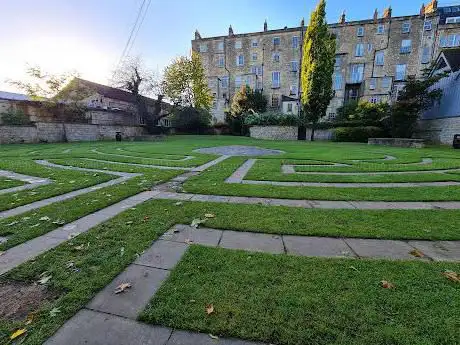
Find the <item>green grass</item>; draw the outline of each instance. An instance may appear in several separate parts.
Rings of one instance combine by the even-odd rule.
[[[222,249],[193,246],[162,286],[140,318],[144,321],[176,328],[203,332],[226,337],[235,337],[275,344],[313,344],[317,345],[348,344],[417,344],[450,345],[460,343],[460,284],[449,281],[441,273],[446,270],[460,270],[460,264],[358,260],[319,259],[252,253]],[[380,280],[387,280],[396,285],[396,289],[385,289],[380,286]],[[206,304],[213,304],[216,312],[208,316],[205,311]]]
[[[0,177],[0,190],[24,185],[25,183],[18,180],[15,180],[7,178]]]

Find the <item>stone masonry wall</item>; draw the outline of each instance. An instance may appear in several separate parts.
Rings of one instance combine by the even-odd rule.
[[[71,142],[80,141],[114,140],[116,132],[121,132],[124,139],[145,135],[145,128],[138,126],[121,126],[99,125],[84,124],[68,123],[64,124],[60,123],[36,123],[35,127],[31,126],[0,126],[0,144],[19,143],[57,142],[61,142],[66,139]]]
[[[452,145],[454,134],[460,134],[460,117],[453,117],[451,118],[444,118],[428,120],[423,120],[419,121],[419,126],[417,134],[417,137],[427,140],[434,143],[439,143],[448,145]]]
[[[250,128],[250,137],[258,139],[273,140],[297,140],[298,134],[298,128],[293,126],[254,126]],[[333,136],[333,130],[315,130],[315,140],[331,140]],[[311,132],[308,128],[307,131],[307,140],[309,140]]]

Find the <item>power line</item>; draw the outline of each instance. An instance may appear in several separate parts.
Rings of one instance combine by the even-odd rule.
[[[128,49],[126,53],[126,56],[129,56],[129,54],[133,46],[142,25],[147,14],[152,0],[148,0],[148,2],[143,13],[141,20],[133,37],[131,41],[130,47]]]
[[[138,25],[139,21],[140,18],[143,12],[143,9],[147,0],[143,0],[143,1],[138,11],[138,12],[135,23],[134,24],[132,28],[127,42],[126,43],[118,63],[117,66],[119,66],[122,61],[126,56],[127,50],[128,52],[128,47],[130,44],[133,37],[133,35]]]

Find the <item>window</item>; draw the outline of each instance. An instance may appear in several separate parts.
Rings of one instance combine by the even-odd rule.
[[[280,44],[280,37],[274,37],[273,40],[273,45],[275,46],[279,46]]]
[[[278,53],[273,53],[272,58],[274,63],[275,62],[280,62],[280,54]]]
[[[293,36],[292,39],[292,47],[293,49],[297,49],[299,46],[299,37],[297,36]]]
[[[235,49],[241,49],[242,47],[242,41],[238,40],[239,41],[235,41]]]
[[[279,106],[279,96],[276,94],[272,94],[271,105],[274,108],[278,108]]]
[[[331,120],[335,120],[336,118],[336,113],[332,112],[331,111],[328,115],[328,119]]]
[[[351,71],[350,78],[352,83],[358,83],[362,82],[364,73],[364,64],[352,64],[351,66],[350,73]]]
[[[362,43],[358,43],[356,46],[355,52],[355,56],[358,57],[362,57],[364,54],[364,44]]]
[[[369,81],[369,89],[371,90],[375,90],[376,86],[376,80],[375,78],[371,78]]]
[[[424,31],[431,31],[432,29],[432,21],[430,20],[425,20],[424,23]]]
[[[377,27],[377,34],[384,34],[385,30],[385,28],[384,24],[379,24]]]
[[[333,86],[334,90],[341,90],[343,87],[343,78],[342,73],[338,72],[340,73],[335,72],[337,73],[334,73],[334,79],[333,77],[334,82]]]
[[[343,58],[341,55],[337,55],[335,58],[335,63],[334,67],[341,67]]]
[[[402,40],[401,44],[400,53],[403,54],[407,54],[411,52],[411,40]]]
[[[203,43],[202,42],[199,46],[199,52],[203,53],[207,52],[208,48],[207,50],[207,44]]]
[[[252,74],[261,76],[262,74],[262,66],[252,66],[251,68],[251,72]]]
[[[258,90],[263,90],[263,79],[262,81],[259,77],[259,79],[257,79],[256,88]]]
[[[357,36],[359,37],[363,37],[364,35],[364,27],[360,26],[362,27],[358,27],[357,32]]]
[[[384,51],[377,51],[375,57],[375,65],[378,66],[383,66],[384,64]]]
[[[371,104],[372,103],[375,104],[380,102],[380,97],[376,96],[372,96],[369,100]]]
[[[236,58],[236,65],[239,66],[244,66],[244,55],[238,55]]]
[[[391,86],[391,79],[390,77],[386,77],[382,79],[382,81],[381,85],[382,89],[389,89]]]
[[[220,52],[224,51],[224,42],[218,42],[217,45],[217,51],[221,51]]]
[[[251,45],[253,48],[257,48],[258,46],[258,41],[257,39],[253,39],[251,43]]]
[[[294,95],[297,96],[297,92],[298,90],[297,85],[291,85],[290,88],[290,95]]]
[[[395,80],[399,81],[404,80],[405,80],[406,76],[406,71],[407,65],[405,64],[399,64],[401,65],[396,65],[396,69]]]
[[[221,68],[225,66],[224,65],[225,61],[224,56],[218,56],[217,59],[217,66]]]
[[[373,45],[370,43],[368,43],[367,46],[368,53],[371,53],[373,49]]]
[[[460,17],[448,17],[450,18],[446,18],[446,24],[460,23]]]
[[[298,61],[291,61],[290,64],[291,72],[298,72],[298,69],[299,65]]]
[[[411,28],[411,24],[410,22],[406,22],[402,24],[402,33],[410,33]]]
[[[288,103],[287,106],[287,112],[292,113],[293,109],[293,107],[292,103]]]
[[[447,36],[447,46],[449,47],[453,47],[460,46],[460,34],[452,34]]]
[[[253,53],[252,56],[252,61],[257,61],[258,59],[258,54],[257,53]]]
[[[426,64],[430,62],[431,58],[431,48],[429,47],[423,47],[422,52],[421,62],[422,64]]]
[[[221,82],[221,87],[224,88],[228,88],[229,81],[229,77],[227,76],[222,77],[220,78]]]
[[[243,78],[242,80],[242,76],[236,76],[235,79],[235,86],[236,88],[240,88],[242,84]]]
[[[274,71],[276,72],[272,72],[272,88],[280,88],[280,72],[278,71]]]

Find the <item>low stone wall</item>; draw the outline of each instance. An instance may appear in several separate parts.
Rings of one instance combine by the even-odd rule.
[[[114,140],[116,132],[121,132],[123,139],[127,139],[144,135],[146,134],[145,128],[138,126],[120,126],[100,125],[69,123],[36,123],[35,126],[0,126],[0,144],[19,143],[57,142],[62,142],[66,140],[70,142],[83,141]]]
[[[391,146],[395,147],[414,148],[422,148],[425,146],[424,141],[423,139],[417,139],[397,138],[369,138],[368,141],[368,145],[374,145]]]
[[[298,136],[298,128],[294,126],[251,126],[250,129],[250,137],[258,139],[273,140],[297,140]],[[332,140],[333,136],[333,130],[315,130],[315,140]],[[307,129],[306,137],[309,141],[311,134],[311,130]]]
[[[460,134],[460,117],[452,117],[450,118],[443,118],[427,120],[420,120],[418,125],[417,136],[426,140],[433,143],[441,144],[452,145],[454,134]]]

